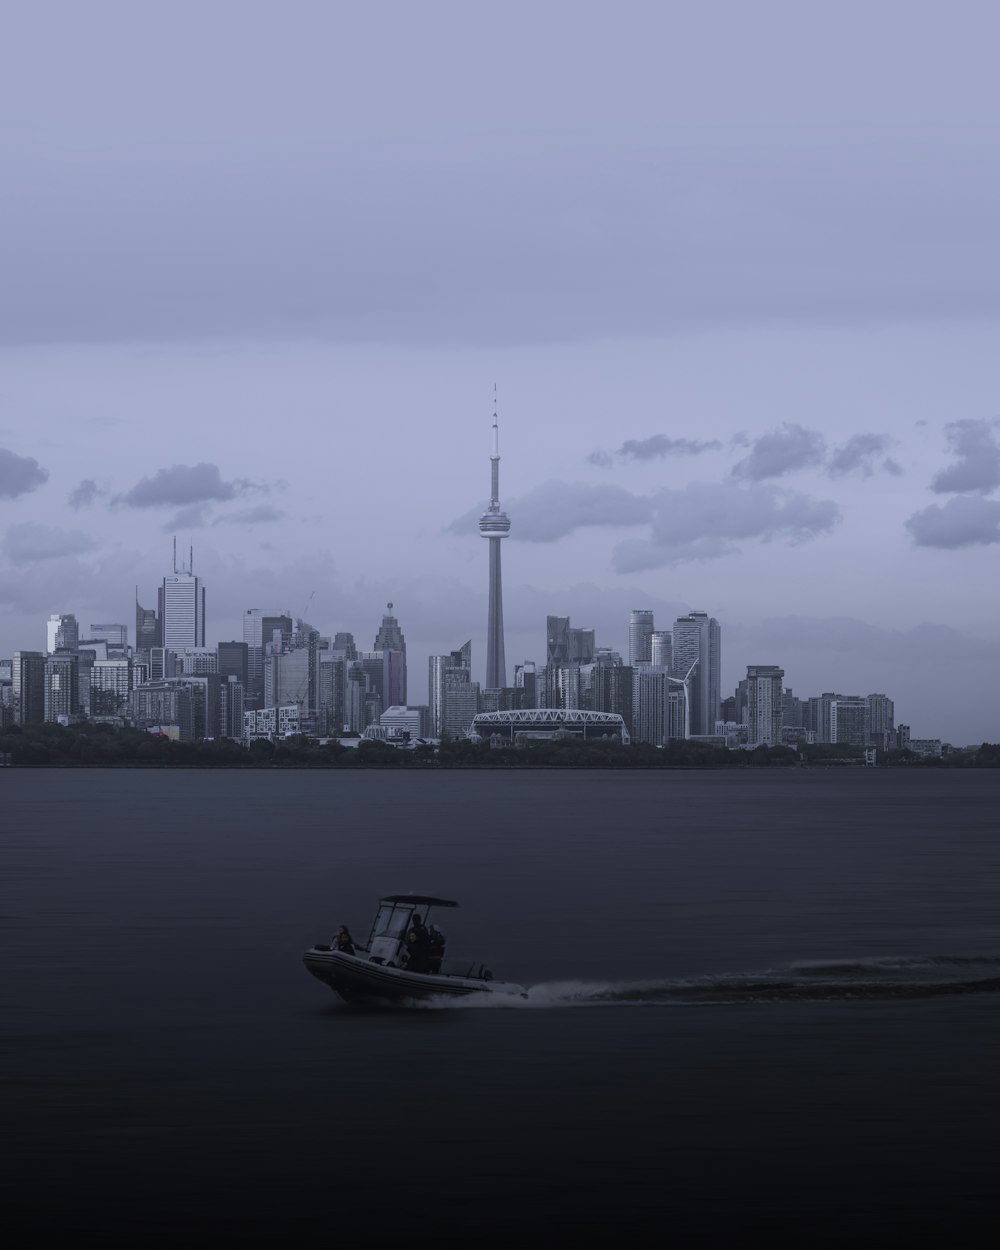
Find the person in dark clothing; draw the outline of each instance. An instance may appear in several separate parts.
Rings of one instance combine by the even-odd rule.
[[[428,971],[432,974],[439,974],[445,951],[445,935],[432,924],[428,928]]]
[[[406,937],[408,956],[406,970],[413,972],[424,973],[428,972],[429,948],[430,943],[428,932],[419,915],[414,914]]]
[[[338,930],[333,940],[333,949],[349,955],[356,955],[356,950],[352,938],[346,925],[342,925]]]

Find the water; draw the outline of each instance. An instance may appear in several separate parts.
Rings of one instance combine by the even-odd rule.
[[[695,1244],[834,1241],[874,1230],[966,1234],[996,1213],[1000,960],[998,774],[819,770],[748,774],[71,772],[3,770],[0,781],[6,912],[3,920],[6,1118],[3,1165],[17,1215],[37,1233],[85,1230],[114,1241],[184,1236],[367,1237],[428,1231],[446,1241],[513,1233],[554,1238],[653,1231]],[[410,890],[460,899],[460,911],[437,914],[453,950],[487,959],[498,977],[530,986],[528,998],[377,1013],[347,1009],[301,966],[301,951],[345,922],[362,936],[379,893]]]

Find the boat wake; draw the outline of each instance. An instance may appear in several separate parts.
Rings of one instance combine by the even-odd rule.
[[[456,1000],[431,1000],[426,1006],[466,1009],[540,1009],[621,1006],[691,1006],[864,1000],[885,1001],[976,994],[1000,993],[1000,955],[963,956],[891,957],[866,960],[805,962],[754,973],[657,980],[613,982],[568,981],[543,983],[529,988],[525,998],[502,994],[482,994]]]

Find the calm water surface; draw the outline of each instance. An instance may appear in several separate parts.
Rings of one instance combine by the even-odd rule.
[[[37,1233],[91,1233],[113,1240],[347,1235],[364,1243],[431,1224],[439,1241],[534,1230],[549,1239],[663,1228],[694,1244],[837,1240],[875,1229],[969,1234],[1000,1213],[997,1191],[1000,1029],[1000,778],[998,774],[813,770],[769,773],[373,773],[2,770],[0,795],[4,879],[5,1159],[16,1215]],[[439,916],[453,951],[487,959],[498,976],[532,987],[515,1006],[365,1013],[347,1008],[301,967],[301,951],[345,922],[363,936],[379,893],[411,891],[460,899],[460,911]]]

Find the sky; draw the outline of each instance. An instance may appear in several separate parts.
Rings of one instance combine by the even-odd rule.
[[[513,524],[503,549],[507,664],[544,658],[547,613],[596,629],[599,644],[626,648],[629,610],[653,608],[658,628],[693,609],[720,619],[726,694],[752,664],[780,663],[795,694],[887,692],[914,734],[963,743],[998,739],[1000,514],[1000,172],[994,59],[1000,16],[990,4],[877,3],[521,4],[176,3],[164,7],[92,2],[25,6],[7,16],[0,110],[0,656],[44,646],[47,614],[75,611],[82,624],[133,620],[134,590],[148,607],[171,564],[173,535],[206,581],[209,641],[239,636],[246,607],[286,609],[327,633],[348,629],[369,648],[389,600],[408,641],[411,702],[425,702],[426,656],[472,640],[475,670],[484,676],[488,553],[475,524],[487,498],[494,386],[501,429],[501,498]]]

